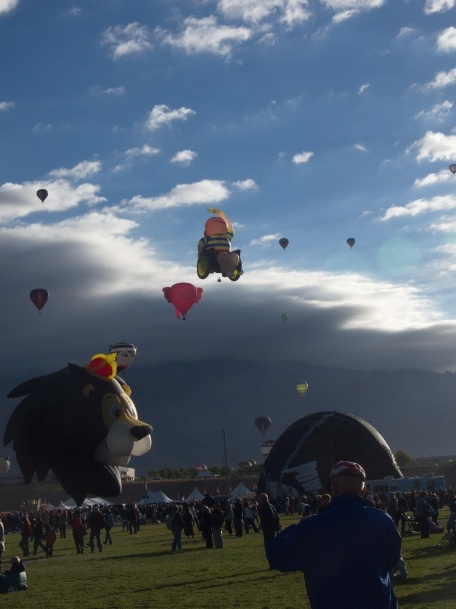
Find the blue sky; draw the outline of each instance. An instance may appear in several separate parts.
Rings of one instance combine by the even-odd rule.
[[[455,368],[456,177],[447,169],[456,159],[456,25],[456,0],[114,0],[46,3],[46,10],[34,0],[0,0],[0,257],[3,274],[1,332],[5,345],[0,362],[4,383],[33,371],[46,372],[72,361],[83,363],[93,354],[122,339],[136,343],[141,364],[205,357],[209,338],[223,343],[221,354],[254,359],[300,358],[314,364],[370,368],[430,368],[441,371]],[[241,248],[245,273],[237,283],[196,276],[196,248],[210,207],[222,208],[235,225],[234,247]],[[193,307],[186,322],[178,322],[161,289],[184,280],[204,289],[202,301]],[[46,287],[52,295],[40,317],[28,299],[30,289]],[[35,195],[38,188],[46,188],[50,194],[43,204]],[[282,236],[291,242],[284,252],[277,243]],[[353,250],[345,243],[348,236],[357,239]]]

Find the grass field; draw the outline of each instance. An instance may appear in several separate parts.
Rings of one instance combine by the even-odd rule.
[[[309,605],[304,591],[302,573],[284,574],[269,570],[264,554],[262,534],[251,533],[241,538],[225,538],[224,550],[206,549],[198,531],[194,540],[184,538],[182,551],[171,552],[171,532],[162,524],[146,524],[135,536],[122,532],[122,527],[117,525],[112,530],[113,546],[103,546],[103,552],[76,554],[70,530],[67,539],[57,539],[53,558],[45,558],[43,552],[25,559],[27,568],[28,590],[3,596],[0,600],[4,607],[19,609],[71,609],[76,607],[84,609],[194,609],[308,609]],[[422,541],[417,533],[403,539],[403,553],[409,572],[409,580],[395,585],[400,607],[415,608],[456,609],[456,550],[436,547],[444,535],[438,534]],[[2,563],[4,571],[11,555],[20,555],[19,535],[8,533]],[[283,527],[298,521],[296,517],[281,516]],[[446,522],[447,510],[442,513],[441,522]]]

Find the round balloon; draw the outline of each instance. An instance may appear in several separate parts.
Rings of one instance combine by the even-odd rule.
[[[456,173],[456,164],[452,164],[449,166],[449,170],[454,174]]]
[[[197,470],[200,471],[207,471],[208,468],[207,467],[205,464],[197,464],[193,467]]]
[[[351,248],[353,247],[355,243],[355,239],[352,237],[351,237],[347,239],[347,243],[350,247]]]
[[[39,189],[36,193],[37,197],[42,201],[43,203],[48,196],[48,191],[45,189]]]
[[[286,238],[281,238],[279,241],[279,245],[285,250],[287,247],[289,243],[289,240]]]
[[[5,458],[0,458],[0,474],[4,474],[8,472],[10,468],[10,462],[8,458],[7,457]]]
[[[352,414],[334,411],[312,413],[289,426],[274,444],[263,466],[258,486],[258,493],[267,492],[271,497],[276,498],[286,494],[297,496],[327,492],[331,466],[341,460],[347,460],[359,463],[365,470],[368,479],[381,479],[387,476],[401,478],[402,474],[387,443],[377,430],[369,423]]]
[[[281,318],[283,321],[287,321],[288,317],[288,315],[284,313],[284,314],[281,315]]]
[[[300,396],[303,398],[306,393],[308,389],[308,383],[305,381],[298,381],[296,385],[296,389]]]
[[[119,372],[125,371],[135,358],[136,357],[137,349],[132,343],[126,342],[120,342],[109,346],[109,353],[116,353],[116,360],[117,368]]]
[[[177,283],[170,287],[166,287],[162,289],[165,299],[169,302],[174,305],[177,319],[182,316],[185,321],[187,313],[193,305],[199,302],[201,298],[203,290],[202,288],[196,288],[193,284],[182,282],[184,283]]]
[[[248,468],[252,467],[252,463],[251,462],[247,460],[243,460],[238,463],[238,467],[243,468]]]
[[[261,432],[264,435],[269,427],[271,423],[271,419],[269,417],[265,416],[260,416],[255,419],[255,425]]]
[[[48,300],[50,296],[48,290],[41,288],[37,288],[32,290],[31,290],[29,295],[32,302],[36,307],[40,314],[42,309]]]

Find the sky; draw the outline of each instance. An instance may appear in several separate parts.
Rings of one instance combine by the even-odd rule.
[[[71,361],[82,364],[117,341],[132,341],[138,348],[138,366],[224,356],[266,361],[298,358],[312,364],[367,369],[456,369],[456,177],[448,168],[456,159],[456,0],[104,0],[47,2],[45,11],[35,0],[0,0],[0,264],[2,269],[0,331],[4,345],[0,357],[0,381],[7,390],[30,375],[51,372]],[[242,251],[244,273],[238,282],[196,277],[196,247],[212,207],[223,210],[236,227],[232,246]],[[204,289],[201,301],[193,306],[186,321],[178,320],[161,289],[184,281]],[[28,298],[31,288],[47,288],[51,298],[40,314]],[[42,187],[50,193],[43,203],[35,194]],[[283,236],[290,240],[285,251],[278,243]]]

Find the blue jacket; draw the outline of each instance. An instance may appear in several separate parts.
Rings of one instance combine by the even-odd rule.
[[[307,592],[312,609],[397,609],[398,605],[390,578],[390,572],[397,564],[401,555],[401,538],[391,517],[383,511],[369,506],[357,494],[344,494],[334,498],[323,513],[303,520],[298,524],[287,527],[266,546],[266,554],[271,567],[285,572],[303,571]]]

